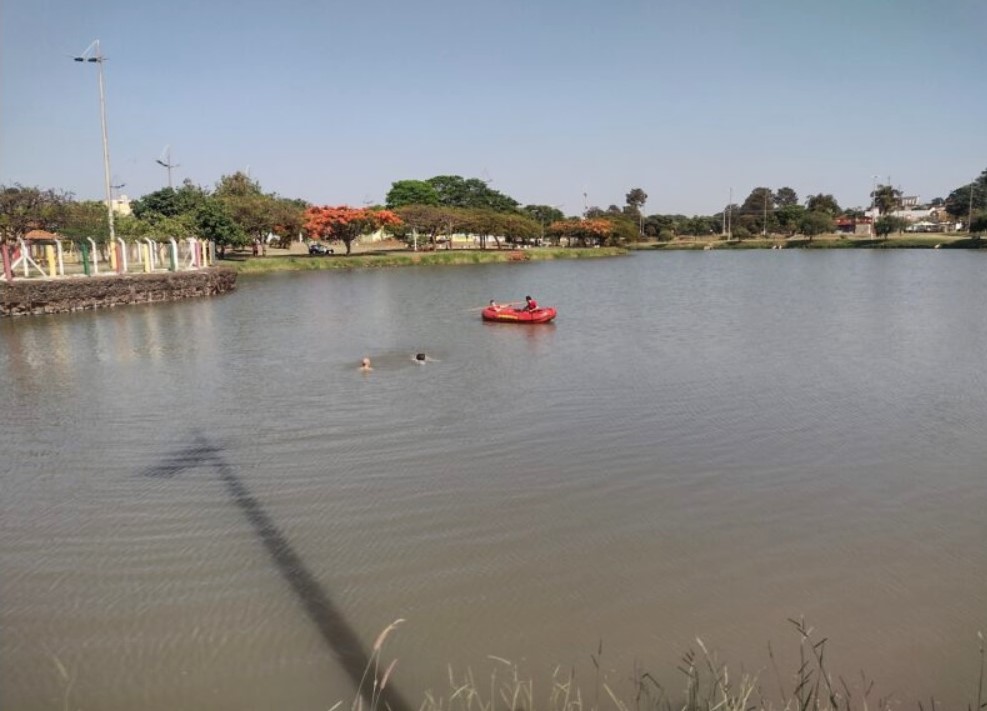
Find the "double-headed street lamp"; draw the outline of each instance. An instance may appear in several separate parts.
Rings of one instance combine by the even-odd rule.
[[[81,55],[74,57],[74,61],[94,63],[98,64],[98,77],[100,104],[103,153],[105,198],[107,207],[109,234],[111,242],[115,242],[115,232],[110,167],[105,101],[105,94],[103,68],[104,57],[101,52],[99,40],[94,40]]]

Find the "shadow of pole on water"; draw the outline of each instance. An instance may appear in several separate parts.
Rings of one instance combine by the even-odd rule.
[[[242,511],[283,577],[361,695],[372,706],[375,694],[392,711],[409,711],[412,709],[392,686],[381,689],[381,679],[374,676],[380,672],[370,666],[371,660],[355,632],[341,611],[332,601],[327,592],[305,565],[281,531],[223,457],[221,449],[212,444],[199,432],[192,445],[168,457],[156,466],[144,470],[143,475],[158,478],[171,478],[188,469],[212,467],[218,474],[232,500]]]

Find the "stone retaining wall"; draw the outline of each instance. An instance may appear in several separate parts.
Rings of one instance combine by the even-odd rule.
[[[235,289],[237,272],[227,267],[212,267],[195,271],[48,279],[15,280],[9,283],[0,279],[0,316],[6,316],[55,313],[153,302],[172,301],[187,298],[220,294]]]

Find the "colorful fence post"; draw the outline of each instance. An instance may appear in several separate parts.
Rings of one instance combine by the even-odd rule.
[[[94,239],[90,238],[85,238],[91,247],[93,274],[98,276],[98,250]]]
[[[198,263],[197,240],[190,236],[187,240],[189,247],[189,266],[193,269],[198,268]]]
[[[137,243],[143,262],[143,273],[151,273],[151,259],[150,248],[145,244]]]
[[[2,259],[4,277],[9,282],[13,282],[13,273],[11,267],[11,261],[9,251],[9,246],[4,242],[0,247],[0,259]]]
[[[61,240],[56,239],[55,244],[58,272],[59,276],[65,277],[64,262],[64,258]]]
[[[44,246],[45,259],[48,269],[48,274],[49,278],[54,278],[56,275],[56,267],[54,247],[49,244]]]
[[[91,272],[89,251],[89,247],[86,241],[81,241],[78,243],[82,262],[83,272],[85,276],[90,276]]]
[[[175,272],[178,270],[178,248],[176,240],[173,238],[169,238],[170,248],[169,252],[170,262],[170,271]]]
[[[157,266],[158,257],[156,249],[156,245],[151,238],[144,238],[147,245],[148,255],[150,266],[149,271],[153,271]]]
[[[125,274],[128,270],[128,266],[126,250],[126,245],[122,238],[117,238],[117,240],[119,251],[119,261],[118,265],[120,268],[118,273]]]

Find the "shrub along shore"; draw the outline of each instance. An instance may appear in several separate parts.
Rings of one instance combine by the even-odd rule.
[[[224,259],[218,263],[232,268],[243,274],[252,274],[269,272],[419,266],[457,265],[611,257],[627,254],[627,249],[615,247],[597,248],[539,248],[520,250],[445,250],[433,251],[385,250],[357,253],[350,255],[329,255],[323,256],[291,255]]]
[[[987,249],[987,240],[965,234],[898,235],[885,239],[867,237],[827,235],[812,238],[767,238],[728,240],[721,237],[697,238],[684,237],[668,241],[649,241],[631,244],[624,247],[572,248],[536,248],[520,250],[492,249],[485,250],[467,249],[463,250],[413,251],[406,249],[385,249],[361,251],[348,255],[313,256],[276,250],[270,256],[249,257],[236,253],[218,263],[244,274],[290,271],[453,265],[613,257],[627,254],[633,251],[788,249]]]

